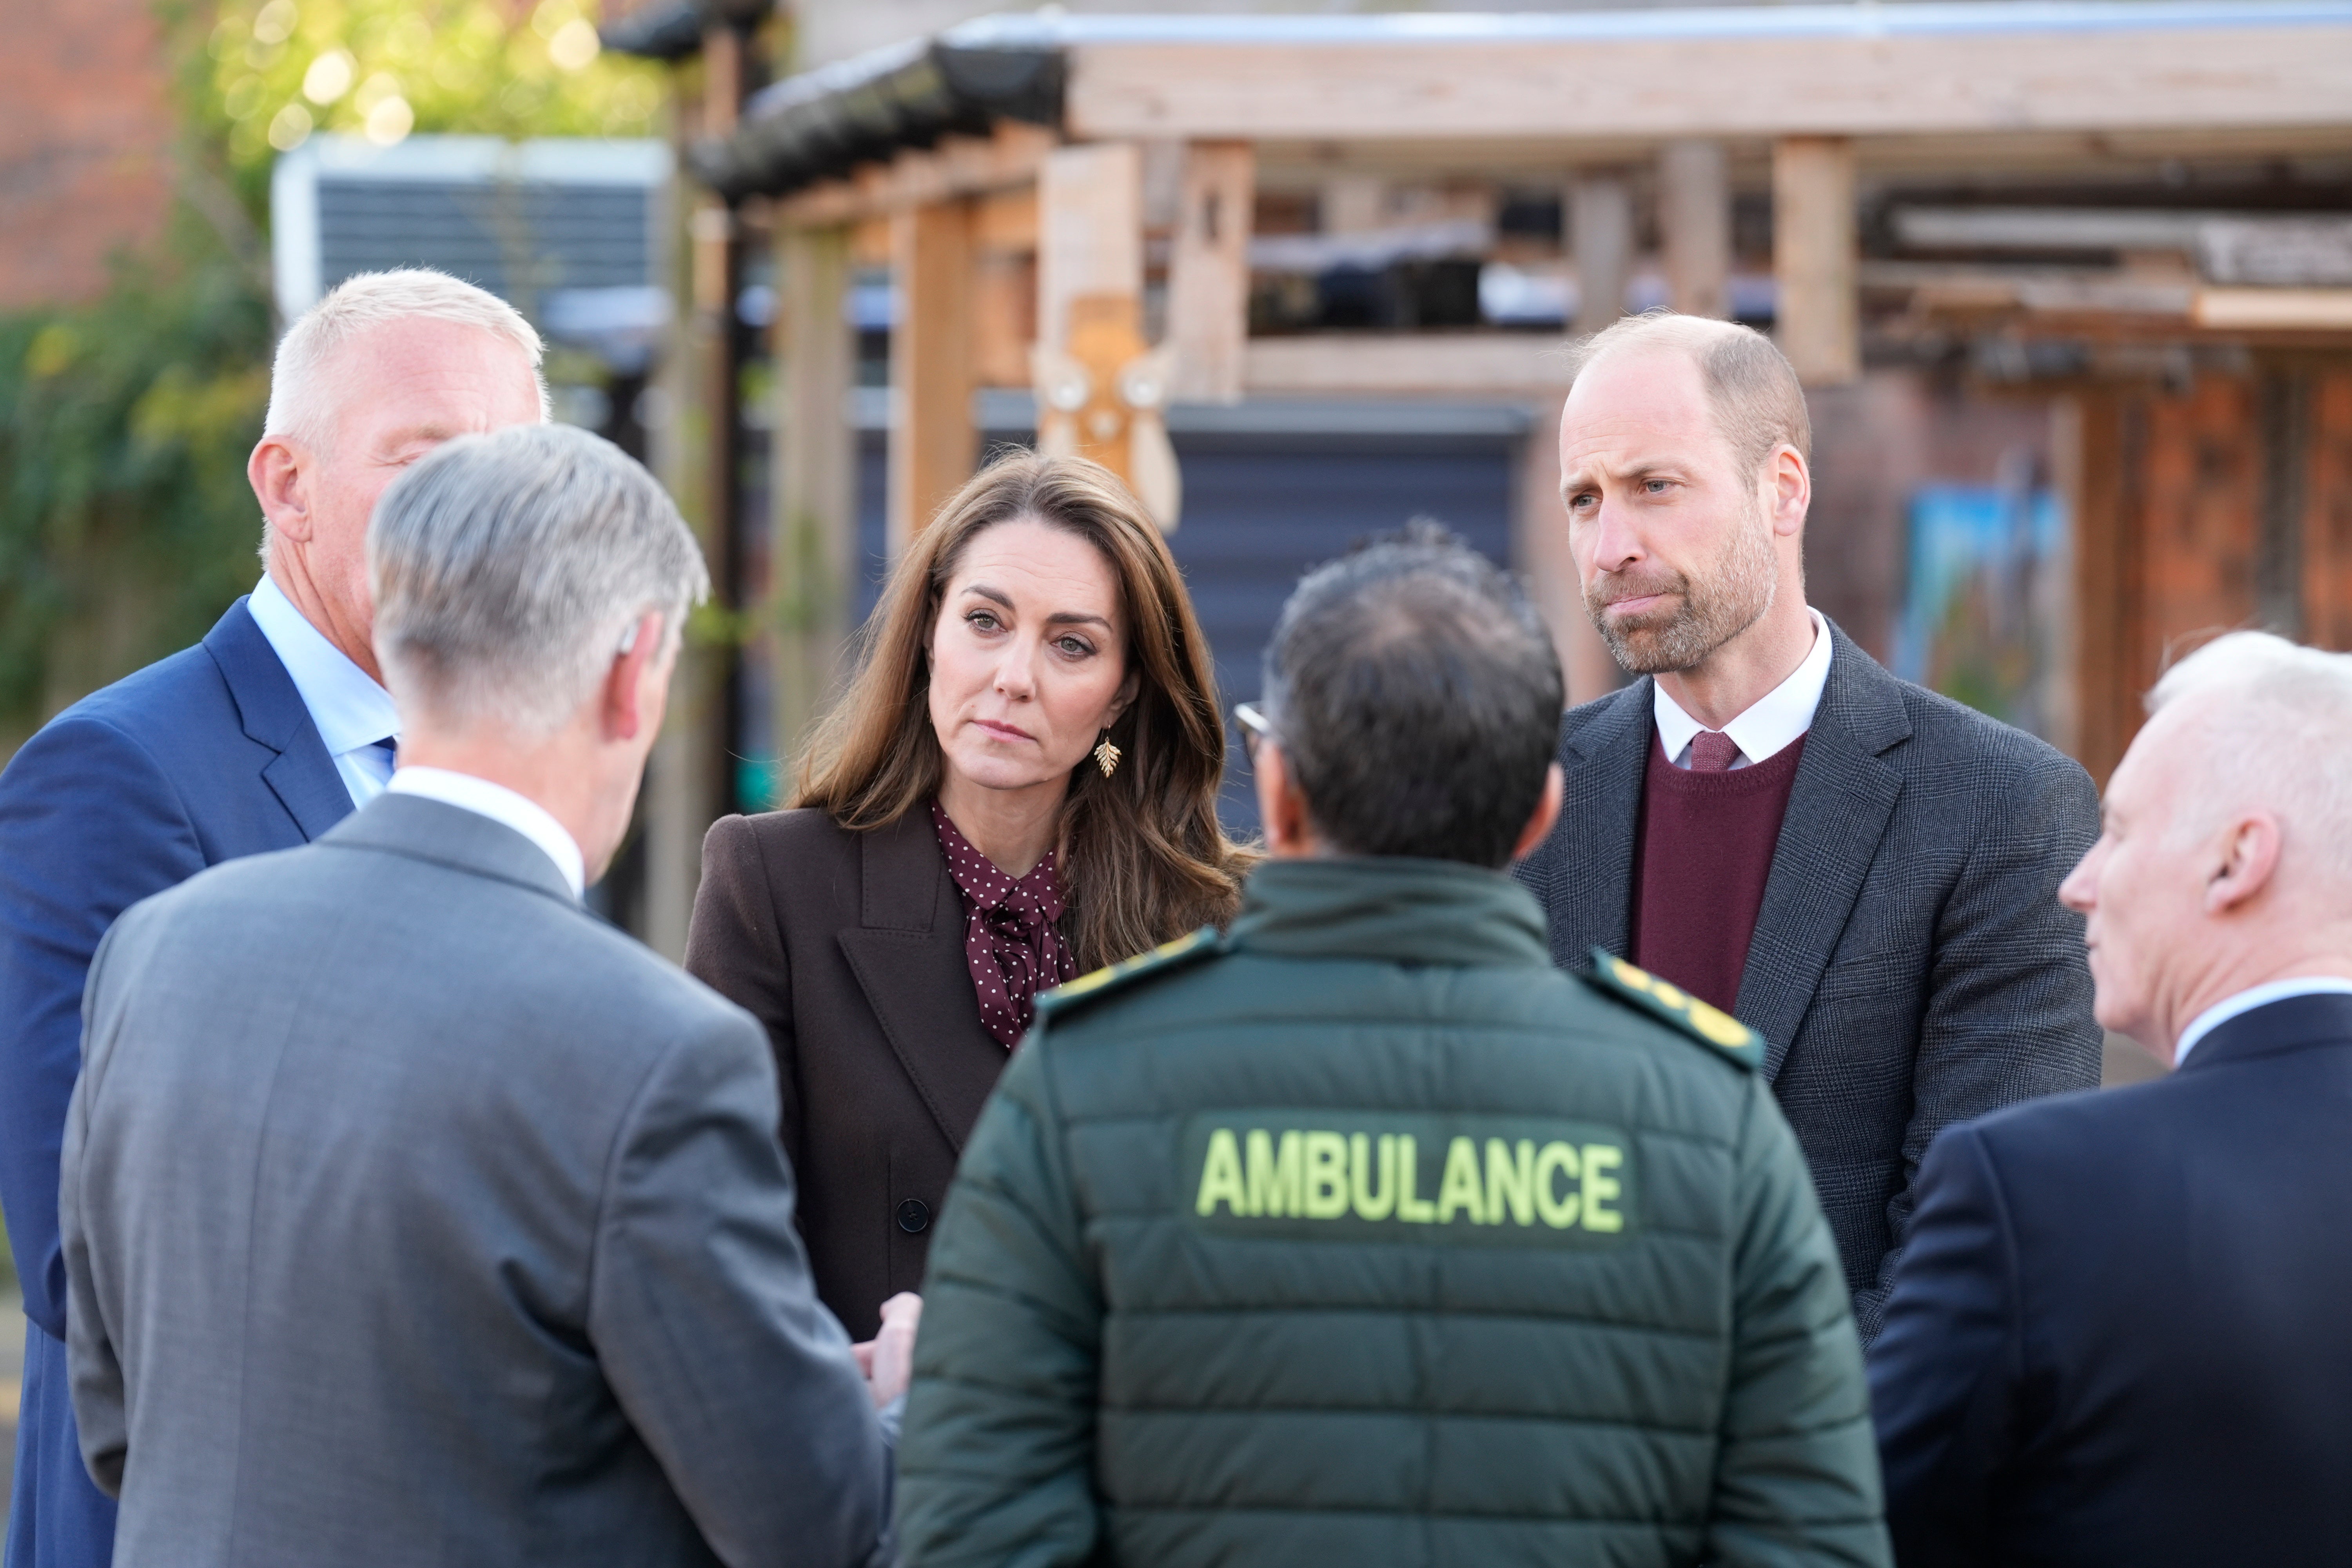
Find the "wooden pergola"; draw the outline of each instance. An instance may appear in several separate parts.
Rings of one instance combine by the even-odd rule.
[[[1261,194],[1303,184],[1472,175],[1559,189],[1586,297],[1580,330],[1613,314],[1636,243],[1627,171],[1654,189],[1659,252],[1675,308],[1728,315],[1735,193],[1769,190],[1777,337],[1809,384],[1832,387],[1861,374],[1864,290],[1908,283],[1863,266],[1856,190],[1871,182],[2031,180],[2214,158],[2327,158],[2352,154],[2352,0],[1990,0],[1969,4],[1870,4],[1514,15],[1001,16],[776,84],[745,104],[740,125],[691,149],[694,172],[731,212],[695,226],[696,276],[723,278],[730,237],[770,237],[778,270],[774,598],[790,607],[778,641],[778,736],[797,738],[833,679],[849,631],[845,583],[855,546],[854,345],[844,308],[856,266],[887,262],[899,305],[890,338],[887,513],[893,546],[908,538],[977,462],[976,390],[1037,384],[1046,436],[1129,472],[1162,401],[1223,404],[1276,395],[1510,397],[1555,407],[1564,382],[1556,340],[1534,333],[1440,331],[1250,336],[1250,229]],[[2274,288],[2191,279],[2155,318],[2092,302],[2093,332],[2308,348],[2352,343],[2352,287]],[[2098,619],[2116,590],[2095,554],[2078,564],[2087,682],[2101,681]],[[1122,402],[1118,374],[1150,351],[1164,382]],[[1051,380],[1075,362],[1087,373],[1073,407]],[[1146,271],[1164,278],[1164,302],[1146,310]]]

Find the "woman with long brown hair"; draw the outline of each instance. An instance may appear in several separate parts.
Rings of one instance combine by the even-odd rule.
[[[1141,509],[1108,471],[1084,460],[1021,455],[998,461],[970,481],[908,546],[868,624],[860,668],[813,737],[788,810],[713,825],[688,943],[687,968],[762,1019],[779,1062],[782,1138],[798,1182],[798,1213],[820,1295],[858,1340],[873,1336],[885,1299],[919,1287],[931,1225],[972,1121],[1030,1018],[1034,993],[1234,914],[1252,853],[1228,841],[1215,816],[1225,745],[1209,653],[1172,555]]]

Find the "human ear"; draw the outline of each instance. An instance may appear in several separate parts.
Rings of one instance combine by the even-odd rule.
[[[2282,832],[2277,818],[2266,811],[2245,815],[2231,823],[2221,840],[2219,862],[2209,874],[2203,903],[2208,915],[2221,915],[2250,901],[2266,887],[2279,863]]]
[[[669,665],[674,661],[675,650],[667,647],[663,616],[648,611],[631,625],[611,663],[600,694],[600,728],[605,741],[630,741],[660,721]]]
[[[1543,790],[1536,808],[1522,831],[1512,851],[1511,859],[1514,864],[1534,851],[1549,835],[1557,822],[1564,798],[1564,773],[1557,762],[1549,765]]]
[[[1800,533],[1809,510],[1811,489],[1809,468],[1804,458],[1794,447],[1784,442],[1775,447],[1765,461],[1766,501],[1774,533],[1786,537]]]
[[[1314,853],[1305,798],[1296,787],[1278,743],[1271,739],[1259,742],[1253,763],[1253,778],[1268,853],[1276,858],[1302,858]]]
[[[276,534],[298,542],[309,542],[312,533],[306,461],[283,434],[265,436],[249,456],[247,470],[248,479],[264,516]]]

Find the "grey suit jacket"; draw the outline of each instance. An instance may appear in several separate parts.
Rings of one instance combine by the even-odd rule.
[[[1875,1336],[1912,1207],[1912,1180],[1930,1142],[1941,1128],[2032,1097],[2098,1084],[2102,1034],[2094,1019],[2082,921],[2057,903],[2056,889],[2098,836],[2097,794],[2082,768],[2041,741],[1890,675],[1832,625],[1832,665],[1797,773],[1739,989],[1736,1014],[1768,1040],[1767,1074],[1807,1156],[1841,1256],[1864,1342]],[[1517,870],[1547,909],[1555,963],[1582,968],[1594,945],[1627,956],[1635,841],[1654,725],[1653,680],[1646,679],[1565,714],[1559,758],[1566,777],[1566,805],[1557,829]]]
[[[131,909],[100,947],[85,1002],[84,1068],[68,1113],[61,1197],[74,1403],[91,1473],[121,1500],[118,1565],[854,1563],[884,1560],[888,1455],[842,1330],[813,1297],[775,1128],[778,1100],[766,1040],[752,1019],[579,909],[544,854],[507,826],[436,801],[386,795],[310,847],[226,864]]]

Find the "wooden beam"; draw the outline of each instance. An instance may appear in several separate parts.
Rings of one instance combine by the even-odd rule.
[[[1670,304],[1679,313],[1722,319],[1730,316],[1731,202],[1726,150],[1719,141],[1685,139],[1669,143],[1660,153],[1658,216]]]
[[[1249,248],[1255,198],[1255,153],[1248,143],[1192,143],[1186,150],[1168,281],[1167,340],[1175,349],[1174,396],[1184,400],[1226,403],[1239,402],[1243,390],[1249,304]]]
[[[1072,301],[1091,297],[1131,297],[1139,300],[1143,288],[1140,153],[1131,142],[1065,147],[1047,156],[1039,173],[1038,342],[1055,350],[1068,346]]]
[[[946,136],[934,150],[900,152],[888,164],[867,165],[847,178],[814,186],[774,204],[773,222],[783,227],[829,227],[870,217],[888,216],[920,205],[1018,187],[1034,182],[1039,165],[1059,139],[1052,130],[1031,124],[1009,121],[999,124],[988,138]]]
[[[1589,174],[1572,181],[1566,194],[1570,243],[1577,268],[1578,303],[1575,329],[1581,335],[1604,329],[1625,313],[1626,295],[1632,274],[1635,237],[1631,192],[1622,178]]]
[[[1794,37],[1430,37],[1338,47],[1310,38],[1223,43],[1089,42],[1071,47],[1065,127],[1077,138],[1397,140],[1402,126],[1422,138],[1545,136],[1573,138],[1909,134],[1953,132],[2341,125],[2352,115],[2352,25],[2314,24],[1908,31]]]
[[[767,618],[775,638],[774,733],[783,778],[791,779],[807,734],[840,673],[838,663],[851,631],[856,533],[856,438],[847,406],[856,381],[856,343],[845,310],[854,271],[849,233],[836,229],[785,231],[775,243],[779,300],[774,342],[779,365],[776,438],[772,446],[770,607]]]
[[[973,348],[972,209],[969,201],[958,199],[903,210],[892,218],[892,268],[899,306],[889,341],[893,420],[888,434],[886,504],[889,550],[893,559],[974,470],[978,437],[971,420],[971,396],[976,385]]]
[[[1557,340],[1543,335],[1491,333],[1465,334],[1419,333],[1391,335],[1309,335],[1250,340],[1244,358],[1244,383],[1249,391],[1368,395],[1409,393],[1495,395],[1520,392],[1565,391],[1570,378]]]
[[[1802,380],[1809,385],[1842,384],[1858,378],[1861,370],[1853,153],[1851,143],[1838,138],[1801,137],[1784,139],[1775,146],[1773,170],[1775,268],[1778,287],[1778,341]]]

